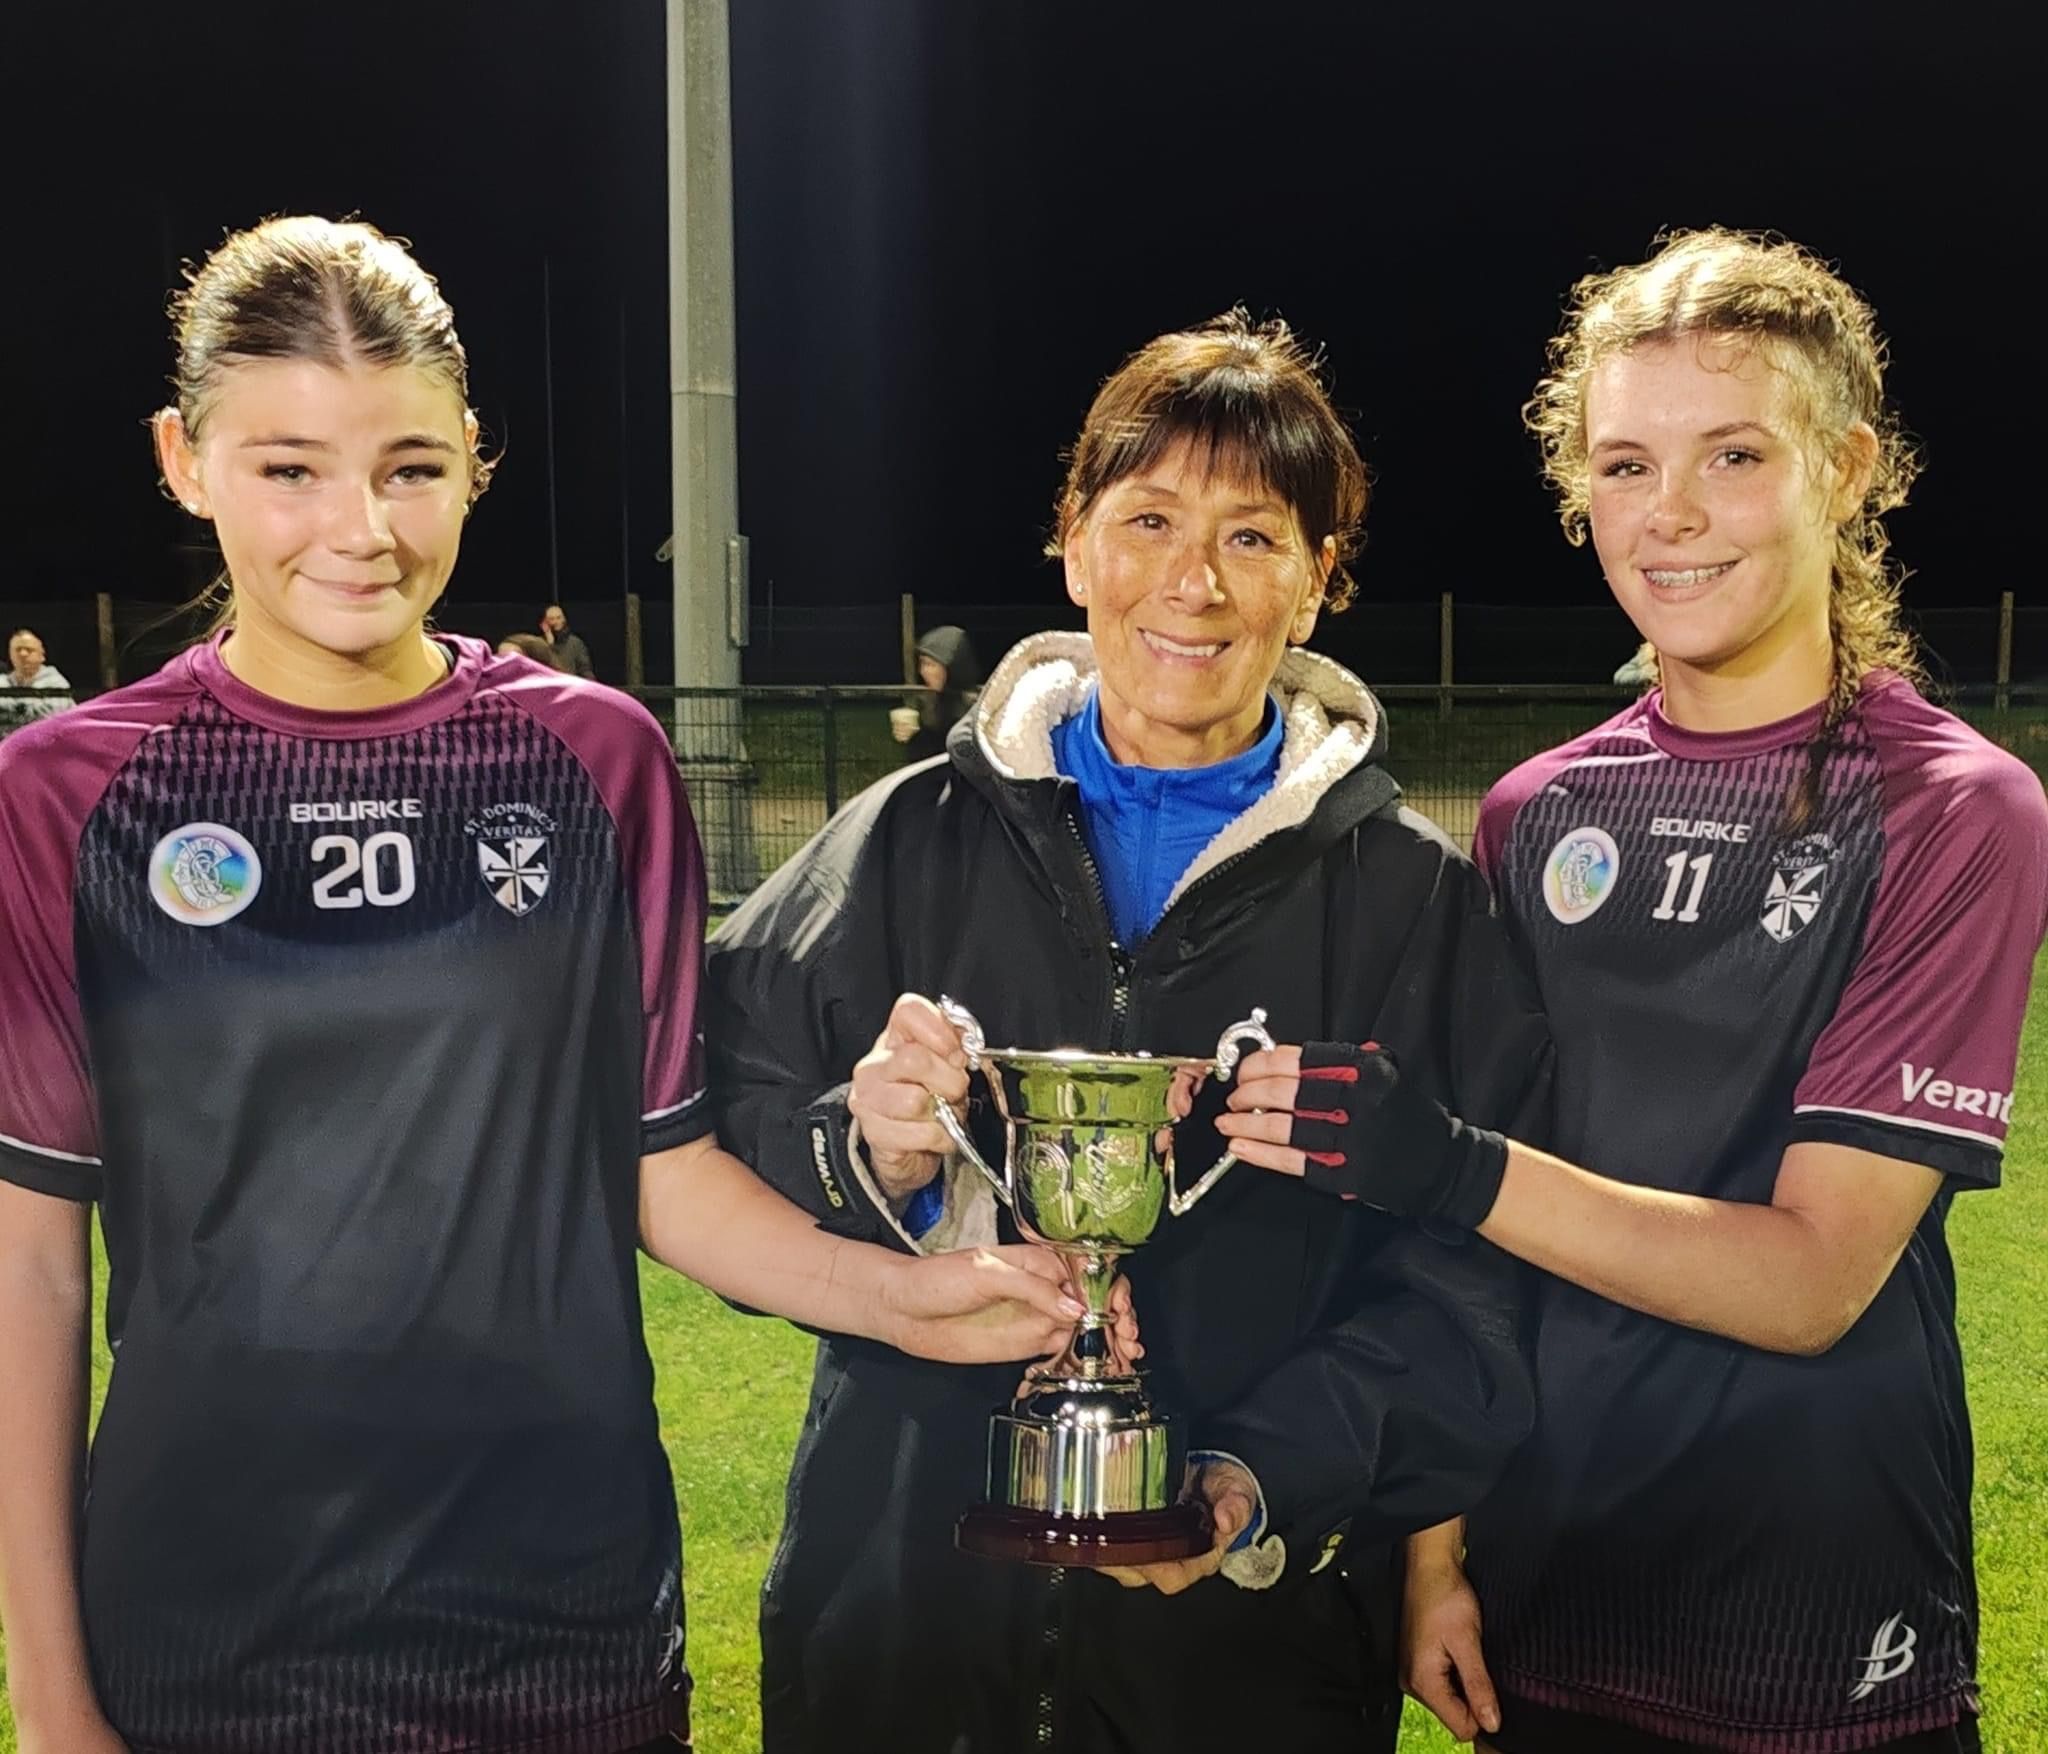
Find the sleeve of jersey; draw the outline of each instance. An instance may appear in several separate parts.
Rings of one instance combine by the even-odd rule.
[[[1563,764],[1565,751],[1554,750],[1524,762],[1495,782],[1483,799],[1476,819],[1472,851],[1472,859],[1491,884],[1498,886],[1505,844],[1518,813]]]
[[[701,847],[682,780],[659,728],[645,762],[644,795],[622,828],[629,889],[634,898],[640,957],[644,1025],[642,1155],[670,1149],[713,1131],[701,1023],[704,941],[707,918],[707,889]]]
[[[1996,1186],[2012,1107],[2019,1041],[2035,954],[2048,927],[2048,807],[2037,779],[2017,762],[1999,761],[1961,783],[1924,787],[1887,813],[1888,849],[1861,956],[1795,1090],[1792,1139],[1841,1144],[1924,1165],[1967,1185]]]
[[[80,1202],[96,1199],[102,1187],[96,1109],[76,977],[73,928],[74,876],[82,813],[64,797],[63,775],[78,764],[60,757],[38,727],[0,741],[0,941],[0,1178],[33,1191]]]
[[[682,1145],[714,1130],[707,1093],[701,1019],[703,943],[707,916],[706,882],[698,835],[667,736],[649,712],[630,697],[606,688],[534,690],[522,703],[568,745],[596,784],[617,834],[623,880],[638,951],[643,1029],[641,1154],[646,1155]]]

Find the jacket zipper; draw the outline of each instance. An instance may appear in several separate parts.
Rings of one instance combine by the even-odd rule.
[[[1048,1574],[1044,1611],[1039,1691],[1034,1716],[1034,1745],[1042,1750],[1054,1748],[1057,1734],[1057,1700],[1067,1571],[1057,1566]],[[1106,891],[1098,864],[1070,807],[1061,811],[1094,894],[1112,971],[1110,1048],[1122,1049],[1128,1021],[1132,960],[1110,927]]]
[[[1128,1020],[1133,959],[1110,928],[1106,892],[1099,866],[1087,844],[1074,812],[1069,807],[1062,814],[1094,893],[1105,934],[1112,974],[1110,1033],[1109,1049],[1123,1049]]]
[[[1123,948],[1112,941],[1110,950],[1113,972],[1111,1032],[1110,1048],[1114,1051],[1123,1051],[1129,1014],[1132,961]]]
[[[1128,1026],[1134,960],[1110,927],[1106,890],[1097,862],[1083,835],[1075,811],[1069,806],[1060,810],[1094,894],[1112,969],[1110,1049],[1122,1050]],[[1034,1716],[1034,1741],[1037,1748],[1053,1748],[1056,1736],[1056,1698],[1066,1568],[1054,1567],[1048,1575],[1042,1643],[1040,1685]],[[1253,846],[1233,855],[1198,879],[1181,898],[1182,903],[1259,850]]]

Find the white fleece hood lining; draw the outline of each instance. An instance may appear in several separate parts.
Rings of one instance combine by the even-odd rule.
[[[1282,658],[1272,685],[1283,717],[1283,742],[1274,785],[1251,806],[1224,826],[1181,875],[1167,901],[1168,908],[1201,876],[1272,835],[1305,822],[1330,788],[1368,756],[1378,732],[1376,703],[1361,682],[1334,660],[1292,647]],[[1005,656],[981,694],[975,717],[975,736],[995,772],[1013,781],[1057,778],[1051,742],[1052,727],[1080,713],[1098,676],[1091,640],[1084,634],[1049,632],[1024,639]]]

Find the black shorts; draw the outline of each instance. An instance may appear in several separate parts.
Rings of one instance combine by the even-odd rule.
[[[1481,1737],[1477,1746],[1496,1750],[1498,1754],[1701,1754],[1710,1744],[1684,1742],[1654,1735],[1597,1716],[1501,1697],[1502,1731]],[[1871,1746],[1860,1754],[1983,1754],[1977,1719],[1967,1715],[1951,1726]]]

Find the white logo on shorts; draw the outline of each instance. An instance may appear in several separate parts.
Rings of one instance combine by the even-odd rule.
[[[1848,1697],[1853,1702],[1867,1697],[1881,1683],[1900,1678],[1914,1665],[1917,1633],[1904,1623],[1902,1611],[1889,1617],[1878,1627],[1868,1652],[1856,1660],[1861,1677],[1853,1684]]]
[[[664,1640],[664,1644],[658,1667],[658,1677],[665,1679],[675,1669],[684,1649],[685,1637],[683,1626],[679,1618],[671,1627]]]

